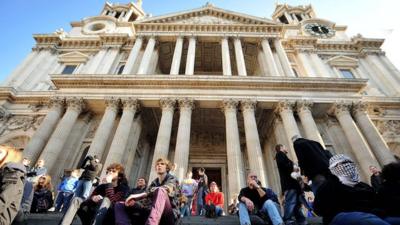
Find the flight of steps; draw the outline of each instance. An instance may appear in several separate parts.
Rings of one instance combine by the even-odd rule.
[[[188,217],[183,218],[179,224],[184,225],[239,225],[239,220],[238,216],[225,216],[214,219],[207,218],[198,216],[194,216]],[[49,213],[45,214],[31,214],[28,220],[27,225],[57,225],[60,220],[62,215],[59,213]],[[322,225],[321,218],[313,218],[308,220],[310,225]],[[263,223],[255,218],[257,217],[252,217],[251,220],[253,225],[264,225],[267,223]],[[80,220],[76,217],[72,225],[81,225]]]

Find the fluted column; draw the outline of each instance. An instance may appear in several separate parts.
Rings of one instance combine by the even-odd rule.
[[[50,137],[56,126],[63,112],[64,108],[65,101],[63,98],[55,97],[50,99],[49,104],[49,111],[36,131],[28,144],[25,148],[23,152],[24,156],[29,159],[33,162],[37,162],[40,152],[44,148],[46,143]]]
[[[301,121],[301,123],[304,129],[306,137],[307,138],[318,142],[325,148],[324,142],[319,131],[314,119],[313,118],[312,114],[311,109],[313,105],[313,102],[309,101],[300,101],[298,102],[297,103],[297,111]]]
[[[120,51],[120,47],[122,46],[110,46],[107,51],[101,62],[96,71],[97,74],[107,74],[109,73],[111,68],[114,63],[115,60]]]
[[[222,61],[222,65],[223,75],[231,76],[232,75],[230,57],[229,49],[228,36],[227,38],[226,36],[221,39],[221,45]]]
[[[329,112],[334,114],[338,120],[350,144],[359,165],[360,165],[362,174],[364,178],[369,178],[369,165],[378,165],[376,160],[362,136],[358,128],[352,118],[349,110],[351,103],[339,102],[334,104]]]
[[[266,61],[270,77],[271,76],[279,76],[279,74],[276,63],[274,59],[274,57],[270,47],[268,39],[264,38],[261,42],[261,43]]]
[[[288,12],[284,12],[284,14],[287,19],[290,25],[290,23],[293,23],[293,19],[292,18],[289,14]]]
[[[377,159],[382,166],[395,161],[395,159],[385,141],[371,120],[367,112],[368,104],[363,102],[359,102],[354,105],[353,110],[353,114],[357,123],[368,142]]]
[[[194,107],[194,101],[191,99],[181,99],[177,102],[179,103],[180,112],[179,123],[178,127],[176,145],[175,152],[174,161],[177,165],[176,174],[177,178],[181,181],[183,180],[187,171],[189,158],[190,141],[191,127],[191,119],[192,111]]]
[[[123,112],[121,117],[117,128],[112,142],[107,156],[104,165],[105,169],[109,164],[114,163],[121,163],[124,156],[125,149],[126,149],[129,138],[130,132],[133,122],[135,114],[139,106],[137,99],[126,98],[121,100],[123,107]]]
[[[263,185],[267,185],[266,174],[264,168],[263,157],[259,137],[256,120],[255,115],[256,101],[252,100],[245,100],[241,102],[241,107],[243,115],[245,131],[247,151],[247,154],[251,171],[255,172],[259,175],[259,179]]]
[[[122,74],[131,74],[134,72],[132,71],[139,54],[142,47],[143,41],[143,37],[141,36],[137,36],[135,42],[135,43],[128,57],[128,59],[123,70]]]
[[[87,74],[95,74],[97,69],[99,67],[102,60],[106,54],[107,52],[107,48],[103,47],[102,47],[93,57],[90,62],[88,62],[87,66],[86,64],[87,68],[84,68],[83,71]]]
[[[150,66],[151,58],[155,47],[156,41],[156,40],[154,36],[151,36],[149,39],[141,61],[137,74],[144,75],[142,74],[147,74],[148,70]]]
[[[234,38],[234,45],[235,51],[236,63],[239,77],[240,76],[247,76],[247,74],[245,62],[241,41],[239,37],[235,37],[237,38]]]
[[[196,42],[196,37],[194,36],[190,36],[189,39],[189,43],[187,55],[185,71],[185,75],[193,75],[194,73],[195,60]]]
[[[306,76],[309,77],[317,77],[316,73],[315,73],[314,69],[310,63],[310,55],[309,53],[305,51],[302,51],[298,53],[298,57],[299,57],[303,67],[306,73]]]
[[[234,100],[223,100],[223,108],[225,116],[226,136],[227,157],[228,167],[228,174],[229,194],[228,199],[239,193],[241,188],[245,185],[244,179],[243,162],[242,155],[240,147],[240,141],[238,125],[237,120],[237,111],[238,101]]]
[[[274,45],[277,53],[280,60],[280,62],[284,71],[285,75],[291,77],[295,77],[286,53],[281,43],[281,40],[277,39],[274,39]]]
[[[67,99],[67,109],[64,115],[51,136],[45,148],[42,152],[39,158],[43,159],[45,160],[48,171],[51,171],[55,165],[56,160],[59,154],[61,154],[64,145],[76,121],[84,106],[84,100],[76,98]]]
[[[311,58],[314,63],[315,67],[318,72],[317,76],[320,77],[330,77],[330,74],[326,67],[325,63],[323,61],[318,55],[318,54],[314,52],[310,54],[311,56]]]
[[[160,99],[160,103],[162,110],[162,114],[158,132],[152,161],[151,168],[150,176],[149,180],[152,180],[157,176],[153,168],[157,159],[160,158],[167,158],[170,145],[171,132],[172,128],[173,117],[176,100],[167,98],[168,99]]]
[[[107,142],[111,133],[119,107],[119,99],[110,98],[105,100],[106,107],[105,112],[98,127],[96,131],[88,152],[88,155],[92,155],[92,156],[96,155],[99,159],[103,159],[103,154],[105,150]]]
[[[172,75],[178,75],[179,73],[179,71],[181,60],[183,45],[183,38],[182,36],[178,36],[176,42],[173,56],[170,73]]]

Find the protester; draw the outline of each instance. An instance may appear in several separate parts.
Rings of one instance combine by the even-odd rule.
[[[181,211],[181,215],[182,217],[191,215],[193,198],[195,190],[196,190],[198,184],[197,183],[193,178],[192,180],[192,172],[190,171],[189,170],[186,174],[186,178],[184,179],[183,180],[181,184],[181,195],[185,196],[187,200],[183,206]]]
[[[385,214],[385,216],[390,218],[384,220],[390,221],[395,219],[389,217],[397,217],[398,224],[400,224],[400,209],[399,205],[400,201],[400,162],[394,162],[384,166],[381,175],[383,179],[383,182],[380,189],[378,191],[378,200],[379,208],[383,210]]]
[[[28,181],[35,183],[37,183],[39,178],[47,174],[47,169],[45,166],[45,162],[43,159],[39,159],[37,162],[37,164],[27,173]]]
[[[25,222],[27,218],[30,213],[31,206],[32,204],[34,192],[33,183],[26,181],[24,185],[23,195],[21,201],[20,205],[20,209],[12,224],[13,225],[20,225],[25,224]]]
[[[381,171],[378,170],[376,166],[371,165],[370,164],[369,169],[371,173],[370,181],[371,185],[375,190],[376,191],[378,191],[381,186],[383,182],[383,179],[381,175]]]
[[[206,217],[208,211],[209,217],[215,217],[222,216],[224,211],[223,212],[224,202],[224,195],[223,193],[219,191],[218,185],[214,181],[210,183],[210,192],[206,195],[205,199],[206,209]]]
[[[250,172],[247,177],[247,187],[241,189],[240,193],[238,197],[239,203],[239,217],[241,225],[251,225],[249,214],[254,214],[259,216],[263,218],[265,217],[272,221],[272,225],[282,225],[284,224],[280,214],[280,207],[277,196],[271,189],[267,188],[261,187],[261,183],[258,181],[257,176],[254,172]]]
[[[288,152],[285,146],[279,144],[275,146],[276,154],[276,160],[280,177],[282,192],[284,195],[284,215],[283,219],[287,225],[291,224],[295,224],[296,221],[298,225],[302,224],[306,224],[306,219],[302,211],[302,203],[301,199],[305,197],[304,196],[302,189],[298,180],[296,179],[301,179],[300,172],[293,172],[296,166],[287,156]],[[295,220],[292,218],[295,217]]]
[[[134,202],[134,204],[129,206],[125,204],[125,198],[124,201],[121,201],[116,203],[114,208],[115,216],[115,221],[116,225],[123,224],[130,224],[134,221],[137,224],[144,224],[147,219],[148,214],[144,210],[144,205],[143,203],[145,199],[142,201],[139,200]],[[147,182],[145,178],[141,177],[137,179],[136,183],[136,187],[131,189],[128,194],[127,196],[140,194],[145,192],[147,187]]]
[[[23,194],[24,185],[25,179],[25,175],[26,171],[24,165],[20,163],[22,156],[21,152],[16,149],[9,146],[0,145],[0,224],[9,224],[13,221],[17,214],[20,208],[20,204]]]
[[[79,179],[75,192],[75,197],[79,197],[83,199],[87,199],[90,193],[93,183],[93,181],[101,170],[102,165],[97,157],[87,156],[82,163],[83,164],[79,167],[85,170],[83,172]]]
[[[169,161],[160,157],[155,164],[155,169],[158,177],[154,179],[149,186],[146,192],[139,194],[131,195],[126,199],[125,204],[127,206],[132,206],[138,201],[145,199],[141,213],[145,216],[149,215],[145,224],[148,225],[156,225],[160,224],[165,225],[174,225],[179,217],[178,198],[177,183],[177,179],[173,175],[169,174],[170,166],[171,166]],[[120,216],[116,215],[116,224],[120,225],[130,224],[123,221],[118,221]]]
[[[197,169],[199,177],[198,181],[198,185],[196,193],[197,197],[196,195],[196,215],[203,215],[204,199],[205,196],[207,191],[208,185],[208,178],[206,174],[205,173],[205,169],[201,167]]]
[[[44,175],[39,178],[37,183],[34,187],[34,191],[32,203],[30,212],[33,213],[44,213],[48,211],[53,205],[54,201],[53,202],[53,197],[51,181],[51,177],[48,175]]]
[[[69,206],[71,200],[73,196],[78,183],[78,171],[76,170],[72,170],[74,171],[69,171],[68,175],[64,177],[62,181],[58,187],[58,194],[55,203],[55,211],[58,212],[62,209],[62,212],[65,213]]]
[[[26,169],[26,171],[30,171],[30,165],[31,161],[27,158],[23,158],[22,163],[25,167]]]

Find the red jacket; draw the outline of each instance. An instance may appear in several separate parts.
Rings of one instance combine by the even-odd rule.
[[[224,202],[224,196],[222,192],[211,192],[207,194],[205,198],[205,203],[208,204],[212,203],[216,206],[221,206],[219,207],[223,208]]]

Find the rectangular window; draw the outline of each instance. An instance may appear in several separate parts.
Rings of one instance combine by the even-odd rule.
[[[77,65],[66,65],[63,70],[61,74],[73,74],[73,73],[77,67]]]
[[[349,69],[339,69],[340,72],[344,78],[355,78],[351,70]]]

